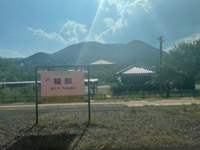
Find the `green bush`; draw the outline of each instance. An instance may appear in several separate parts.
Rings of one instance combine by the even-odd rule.
[[[158,91],[159,89],[159,85],[156,83],[148,83],[137,85],[131,85],[119,84],[120,83],[111,85],[111,89],[113,93],[121,93],[133,91],[142,91],[140,90],[147,91]]]

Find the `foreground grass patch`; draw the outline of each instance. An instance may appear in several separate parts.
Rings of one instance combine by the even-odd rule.
[[[47,113],[39,116],[39,125],[32,129],[25,137],[20,140],[14,146],[21,148],[20,145],[25,143],[31,147],[37,147],[45,149],[58,148],[62,150],[65,146],[68,149],[78,150],[93,149],[118,149],[141,148],[170,147],[188,146],[195,145],[200,145],[199,136],[200,138],[200,105],[191,105],[191,106],[165,107],[148,106],[144,107],[123,108],[122,110],[109,111],[96,111],[91,113],[91,122],[88,124],[87,112],[69,112]],[[6,137],[0,136],[2,140]],[[33,142],[29,140],[33,138]],[[53,144],[51,148],[51,143]]]
[[[163,146],[161,145],[170,146],[168,145],[172,146],[187,145],[193,144],[192,143],[192,142],[180,136],[174,135],[161,135],[157,136],[145,135],[141,135],[132,143],[138,147],[157,147],[158,145]]]

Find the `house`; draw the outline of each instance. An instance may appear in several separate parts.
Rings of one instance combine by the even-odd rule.
[[[119,82],[123,84],[140,85],[152,80],[152,76],[155,72],[154,71],[138,66],[135,65],[131,66],[123,70],[118,72],[117,74],[118,76]]]
[[[114,64],[115,63],[103,60],[100,60],[90,63],[90,68],[93,69],[107,69],[111,68]]]

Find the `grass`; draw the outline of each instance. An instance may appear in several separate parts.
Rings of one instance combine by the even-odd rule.
[[[58,124],[65,123],[69,125],[67,126],[74,127],[78,126],[76,127],[80,126],[81,123],[77,120],[76,120],[69,116],[63,116],[56,118],[56,121]]]
[[[133,143],[133,144],[138,146],[139,147],[147,147],[145,148],[152,147],[157,147],[159,145],[168,145],[172,146],[183,145],[188,145],[192,144],[192,142],[184,138],[173,134],[169,135],[152,136],[146,134],[144,135],[140,135]]]
[[[161,122],[157,122],[158,126],[149,124],[143,128],[138,125],[136,126],[130,122],[125,121],[124,119],[119,117],[118,119],[114,118],[104,119],[102,118],[97,120],[95,117],[94,121],[95,120],[92,124],[96,126],[96,130],[93,131],[94,128],[89,128],[88,133],[92,135],[88,140],[89,142],[85,141],[81,143],[80,149],[100,148],[103,149],[112,149],[113,147],[122,148],[132,147],[133,145],[136,147],[141,147],[146,148],[151,147],[164,146],[168,145],[171,146],[188,145],[192,145],[193,142],[188,138],[182,135],[181,131],[184,130],[184,127],[178,127],[174,124],[175,125],[168,126]],[[167,121],[166,116],[166,114],[173,117],[172,122],[182,121],[185,115],[180,113],[184,110],[182,109],[171,108],[167,108],[157,113],[161,113],[163,114],[152,113],[152,118],[157,117],[164,121]],[[125,112],[127,116],[132,114],[135,118],[132,119],[133,122],[138,119],[137,116],[138,113],[148,113],[148,110],[137,108],[132,108]],[[190,108],[186,108],[189,110],[191,109],[193,114],[199,112]],[[190,119],[186,117],[186,121],[192,121],[191,117]],[[148,120],[147,119],[147,123],[152,121]],[[200,118],[199,116],[195,120]],[[138,118],[141,119],[143,118]]]
[[[169,115],[172,116],[178,115],[180,111],[178,109],[174,108],[169,108],[164,111]]]
[[[38,122],[40,126],[44,127],[45,128],[50,128],[52,124],[53,123],[55,118],[51,115],[47,114],[40,116],[39,117]]]
[[[91,121],[88,127],[87,124],[87,117],[82,117],[87,115],[82,112],[67,112],[49,113],[43,114],[39,116],[39,125],[43,128],[40,130],[33,130],[33,135],[61,135],[59,134],[76,135],[72,137],[69,143],[69,149],[111,149],[130,148],[134,147],[139,148],[164,147],[169,146],[185,146],[197,144],[200,144],[199,138],[200,134],[199,130],[200,110],[200,105],[194,104],[189,106],[185,106],[157,107],[153,106],[137,107],[131,107],[133,108],[126,107],[122,110],[118,111],[98,111],[92,112],[91,117]],[[43,147],[49,148],[49,145],[55,141],[59,142],[56,136],[49,136]],[[0,133],[0,139],[4,138]],[[65,139],[67,141],[69,140]]]
[[[98,125],[97,120],[97,118],[96,117],[92,117],[91,121],[90,122],[90,126],[97,126]]]
[[[57,126],[61,125],[59,124],[66,125],[68,127],[77,127],[81,126],[81,122],[77,121],[79,120],[74,119],[70,116],[63,116],[55,117],[47,115],[42,115],[44,116],[40,116],[39,119],[39,125],[43,126],[41,127],[51,128],[51,125]]]

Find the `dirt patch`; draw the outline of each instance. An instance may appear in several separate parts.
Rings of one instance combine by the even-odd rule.
[[[15,149],[22,150],[63,150],[69,147],[70,143],[73,141],[76,136],[75,134],[54,134],[52,135],[36,135],[38,136],[33,135],[21,137],[16,137],[16,141],[14,144],[7,148],[7,150],[17,150]]]

